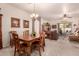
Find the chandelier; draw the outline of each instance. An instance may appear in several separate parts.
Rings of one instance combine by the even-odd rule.
[[[35,19],[39,17],[39,16],[36,12],[36,7],[34,2],[33,7],[33,13],[31,14],[31,18],[35,18]]]

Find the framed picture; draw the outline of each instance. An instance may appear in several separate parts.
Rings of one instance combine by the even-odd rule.
[[[25,28],[29,28],[29,21],[25,20],[23,22],[23,27]]]
[[[20,27],[20,19],[12,17],[11,18],[11,27]]]
[[[52,29],[53,27],[54,29],[58,27],[56,25],[52,25]]]

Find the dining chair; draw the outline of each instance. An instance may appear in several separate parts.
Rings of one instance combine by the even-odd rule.
[[[45,32],[44,31],[40,33],[41,40],[42,40],[44,41],[40,41],[43,42],[44,47],[45,45]]]
[[[44,52],[45,40],[45,32],[42,32],[40,35],[40,45]]]
[[[41,52],[40,43],[40,38],[36,40],[39,40],[39,41],[36,41],[32,43],[32,51],[35,50],[39,51],[39,55],[41,56]]]
[[[14,40],[12,34],[13,33],[18,33],[15,31],[10,31],[9,33],[10,39],[10,43],[11,49],[14,45]]]
[[[15,43],[14,56],[15,56],[17,52],[19,55],[20,55],[28,53],[27,52],[27,45],[21,44],[20,45],[20,40],[18,36],[18,34],[12,33],[13,37],[14,41],[15,39]]]
[[[33,45],[39,52],[40,57],[41,55],[41,47],[44,52],[45,39],[45,34],[43,33],[41,33],[39,38],[38,39],[39,41],[34,42]]]

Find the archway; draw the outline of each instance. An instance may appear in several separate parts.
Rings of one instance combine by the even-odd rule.
[[[36,34],[36,36],[37,34],[38,36],[41,31],[41,17],[37,17],[39,18],[32,18],[32,32],[35,32]]]

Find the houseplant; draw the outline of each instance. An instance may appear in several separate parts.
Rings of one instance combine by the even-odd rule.
[[[34,36],[36,36],[36,32],[32,32],[32,36],[36,37]]]

